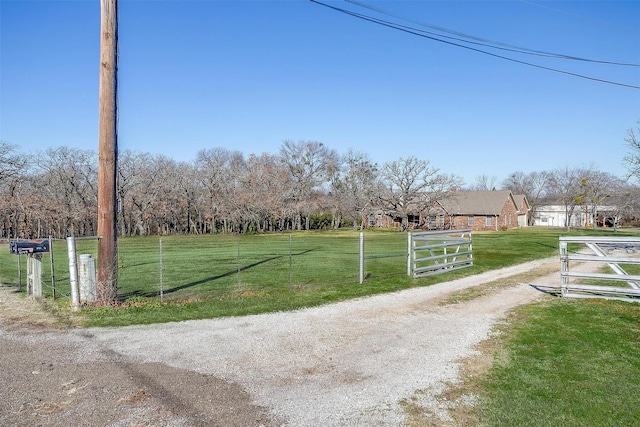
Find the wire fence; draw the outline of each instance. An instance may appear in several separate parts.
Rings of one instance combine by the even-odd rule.
[[[304,289],[348,285],[359,286],[361,277],[360,262],[364,261],[364,280],[371,280],[406,275],[407,245],[407,233],[364,233],[364,252],[360,253],[360,235],[354,232],[326,233],[267,234],[263,235],[148,236],[118,239],[118,294],[120,299],[127,300],[138,298],[158,298],[163,301],[186,301],[205,298],[222,298],[272,293],[281,290]],[[51,253],[43,254],[42,280],[44,297],[71,298],[69,263],[66,241],[53,241]],[[76,238],[76,258],[88,253],[97,261],[98,238]],[[1,271],[4,283],[20,284],[17,275],[6,268]],[[26,274],[26,262],[21,262],[19,268]],[[49,272],[49,257],[54,258]],[[26,279],[21,277],[23,288]],[[6,276],[14,278],[7,281]]]

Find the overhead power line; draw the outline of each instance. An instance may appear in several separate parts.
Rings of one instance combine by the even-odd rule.
[[[564,54],[542,51],[513,45],[467,34],[439,26],[407,18],[383,9],[379,8],[354,0],[344,0],[347,2],[376,12],[382,14],[446,33],[455,35],[462,38],[446,36],[446,35],[429,32],[424,33],[456,40],[466,43],[476,44],[488,47],[531,55],[550,57],[561,59],[572,60],[612,65],[635,67],[640,67],[640,64],[615,62],[611,61],[583,58]],[[424,31],[411,27],[407,27],[414,31],[424,32]],[[406,26],[393,23],[392,24],[402,28]]]
[[[628,64],[591,60],[564,55],[535,51],[529,49],[513,47],[500,47],[491,45],[488,40],[486,42],[472,41],[455,38],[422,30],[388,21],[327,4],[316,0],[309,1],[347,15],[383,26],[431,40],[480,53],[490,56],[519,64],[589,80],[613,85],[635,89],[640,89],[640,86],[617,82],[610,80],[593,77],[533,63],[512,58],[469,46],[447,40],[445,38],[452,39],[462,43],[480,45],[496,49],[506,50],[521,53],[526,53],[539,56],[545,56],[562,59],[569,59],[613,65],[630,66],[635,67],[640,66],[640,64]],[[485,40],[472,36],[463,36],[477,40]],[[494,42],[493,43],[508,46],[501,43]],[[345,0],[349,2],[356,4],[349,0]],[[461,35],[464,33],[457,33]]]

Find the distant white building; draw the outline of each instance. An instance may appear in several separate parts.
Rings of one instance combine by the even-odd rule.
[[[565,205],[546,205],[544,206],[539,206],[536,210],[533,221],[533,226],[566,227],[579,227],[592,226],[593,221],[592,216],[593,212],[587,212],[584,205],[576,205],[570,214],[567,222],[567,215]],[[602,226],[601,217],[607,217],[610,212],[615,212],[616,208],[612,206],[597,206],[596,217],[599,223],[598,226]]]

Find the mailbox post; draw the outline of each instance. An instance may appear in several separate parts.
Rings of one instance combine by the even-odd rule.
[[[33,240],[13,240],[9,242],[11,253],[18,255],[27,254],[27,294],[35,298],[40,298],[43,296],[42,289],[42,253],[51,252],[50,243],[49,239],[35,239]]]

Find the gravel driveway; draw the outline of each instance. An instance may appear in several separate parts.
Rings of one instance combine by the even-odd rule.
[[[466,288],[522,273],[539,267],[560,265],[556,257],[440,284],[292,312],[130,327],[56,330],[43,326],[28,326],[12,308],[17,303],[5,286],[0,296],[0,425],[183,426],[396,426],[406,424],[406,414],[401,401],[409,400],[447,420],[446,408],[435,398],[448,384],[457,382],[461,359],[477,354],[474,347],[489,336],[492,330],[512,307],[538,299],[544,294],[527,284],[518,284],[460,304],[438,305],[445,296]],[[558,272],[536,280],[536,284],[559,286]],[[36,304],[22,299],[19,304]]]

